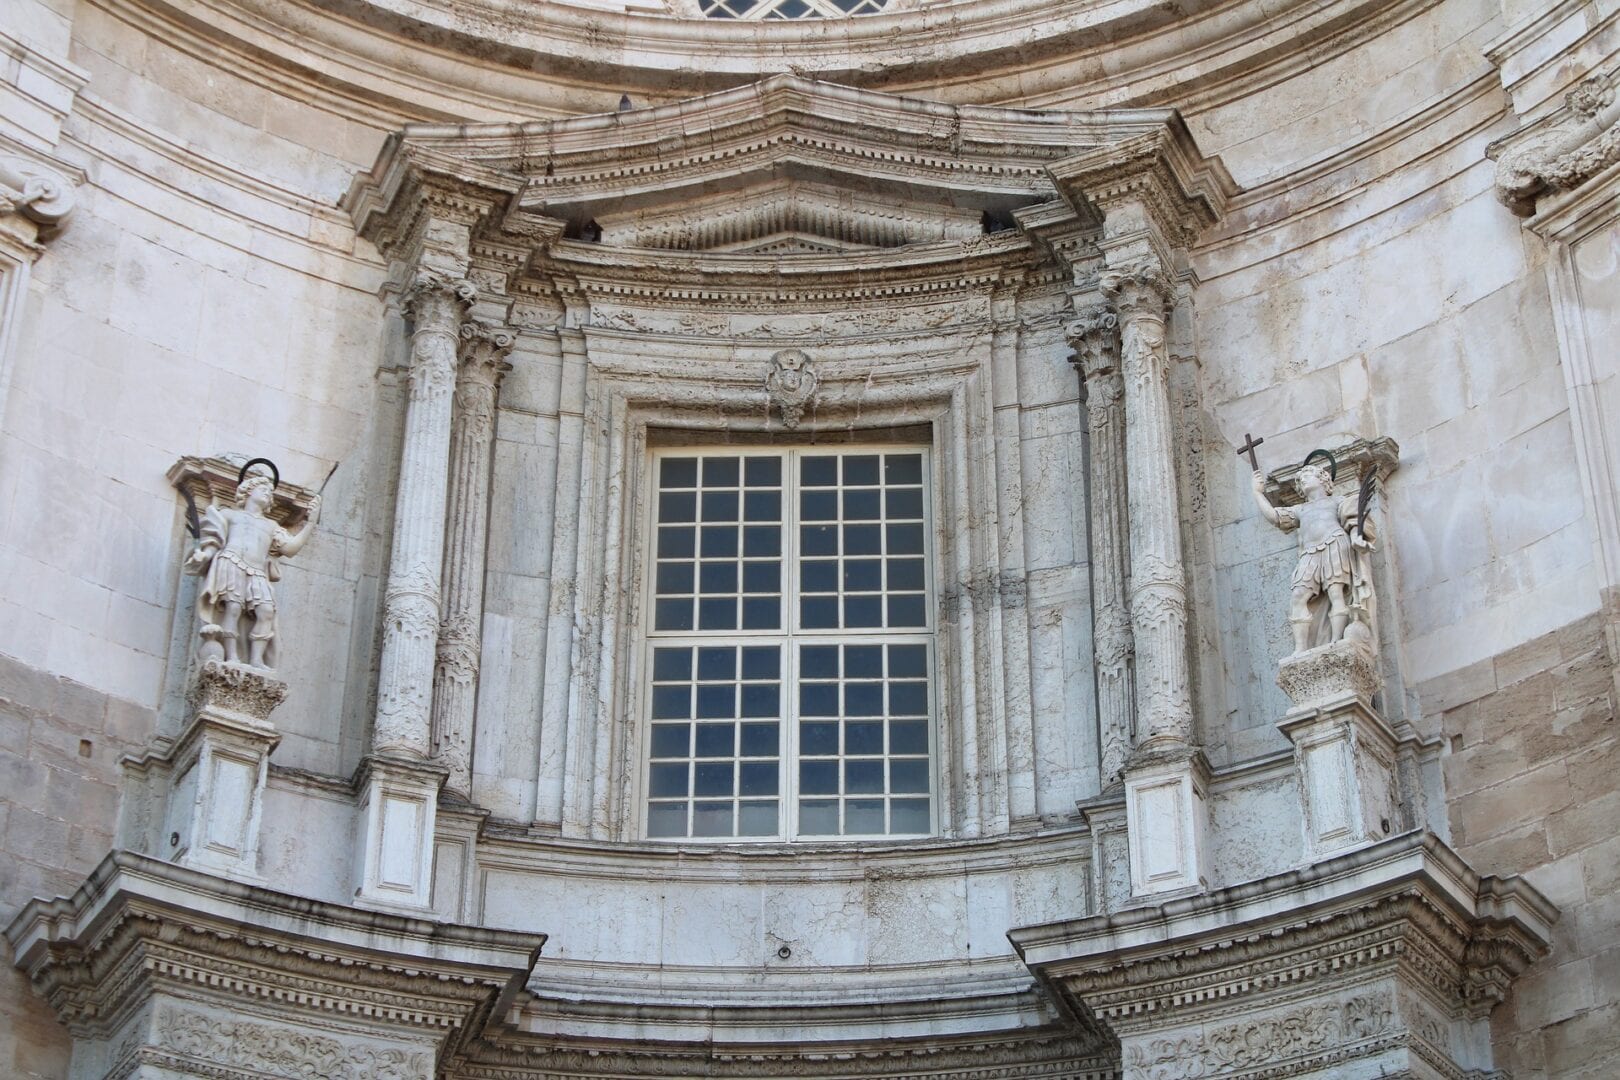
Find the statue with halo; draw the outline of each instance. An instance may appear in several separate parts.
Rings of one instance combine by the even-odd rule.
[[[1265,494],[1265,475],[1254,466],[1253,489],[1257,505],[1267,521],[1285,531],[1299,531],[1299,558],[1291,580],[1291,595],[1288,618],[1294,641],[1294,656],[1343,640],[1374,644],[1375,600],[1370,557],[1376,540],[1368,513],[1377,475],[1376,467],[1367,470],[1358,492],[1336,497],[1332,490],[1338,464],[1328,450],[1316,450],[1308,455],[1293,479],[1303,501],[1295,506],[1274,506]],[[1245,450],[1253,460],[1253,448],[1260,440],[1251,440]]]
[[[268,515],[280,479],[274,464],[265,459],[253,459],[240,468],[233,507],[208,506],[193,527],[199,541],[184,565],[186,572],[204,577],[196,605],[200,622],[198,656],[199,662],[220,661],[262,669],[275,668],[278,633],[273,585],[280,577],[278,559],[298,554],[310,537],[319,515],[319,496],[314,496],[307,517],[295,533],[285,529]]]

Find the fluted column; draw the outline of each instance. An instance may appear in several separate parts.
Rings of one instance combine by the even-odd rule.
[[[430,752],[430,703],[440,611],[440,577],[443,560],[447,472],[460,324],[465,307],[477,296],[473,283],[430,270],[418,270],[405,297],[414,324],[404,436],[401,451],[392,549],[384,603],[384,623],[373,750],[426,759]]]
[[[471,796],[471,756],[481,643],[491,454],[498,386],[507,366],[504,359],[515,342],[515,334],[508,328],[470,320],[461,325],[460,365],[456,379],[450,452],[448,517],[443,566],[443,613],[437,644],[432,706],[432,754],[448,771],[444,789],[469,800]]]
[[[1138,750],[1149,753],[1187,747],[1192,739],[1192,716],[1186,636],[1186,595],[1179,526],[1171,424],[1165,318],[1171,295],[1169,280],[1157,260],[1147,256],[1110,268],[1101,276],[1101,290],[1119,316],[1125,419],[1125,442],[1128,464],[1129,610],[1134,646]]]
[[[1093,600],[1093,637],[1101,752],[1101,781],[1105,787],[1119,781],[1133,742],[1131,663],[1133,648],[1127,591],[1127,495],[1124,390],[1119,364],[1118,317],[1100,306],[1071,321],[1064,331],[1074,352],[1073,362],[1085,382],[1090,449],[1088,483]]]

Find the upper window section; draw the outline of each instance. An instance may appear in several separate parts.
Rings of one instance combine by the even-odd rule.
[[[885,10],[888,0],[699,0],[699,9],[705,17],[750,20],[783,20],[829,18],[880,13]]]

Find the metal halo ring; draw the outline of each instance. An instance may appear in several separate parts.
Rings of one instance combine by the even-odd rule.
[[[1337,463],[1333,454],[1325,449],[1319,448],[1310,452],[1303,461],[1301,467],[1308,465],[1319,456],[1324,457],[1328,460],[1330,469],[1330,479],[1336,482],[1337,476]]]
[[[282,471],[275,467],[275,462],[266,458],[251,458],[246,465],[241,466],[241,471],[237,475],[237,487],[241,487],[241,482],[248,478],[248,470],[255,465],[271,465],[271,488],[282,486]],[[1312,458],[1306,458],[1307,462]]]

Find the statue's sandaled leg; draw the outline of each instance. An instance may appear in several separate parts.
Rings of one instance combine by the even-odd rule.
[[[235,601],[226,601],[223,606],[223,614],[220,624],[222,633],[220,639],[224,653],[224,661],[232,663],[238,662],[238,641],[242,610],[242,603]]]
[[[1330,609],[1329,617],[1332,641],[1336,642],[1342,639],[1349,620],[1349,610],[1346,586],[1338,582],[1327,587]]]
[[[1293,589],[1290,605],[1289,621],[1294,639],[1296,655],[1307,651],[1310,646],[1310,635],[1313,619],[1309,608],[1310,602],[1316,593],[1311,589],[1303,585]]]
[[[269,646],[275,636],[275,608],[273,604],[259,604],[253,608],[254,626],[250,638],[250,664],[255,667],[263,668],[268,666],[266,659]]]

